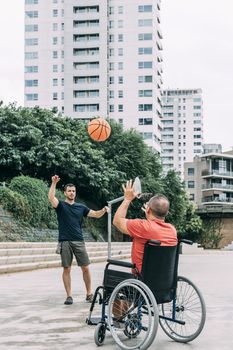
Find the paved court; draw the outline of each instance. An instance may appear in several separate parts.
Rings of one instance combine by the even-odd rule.
[[[92,350],[97,348],[93,341],[94,327],[85,325],[85,321],[89,305],[84,302],[84,288],[79,268],[73,267],[74,304],[70,307],[63,304],[65,296],[61,279],[61,269],[47,269],[0,276],[0,350],[67,350]],[[159,329],[156,339],[149,349],[154,350],[221,350],[233,350],[233,252],[218,252],[220,253],[193,255],[181,255],[180,262],[179,274],[188,277],[197,285],[204,295],[207,307],[207,319],[205,328],[199,337],[189,344],[179,344],[172,341]],[[103,276],[104,263],[98,263],[91,266],[94,287],[100,284]],[[118,350],[108,332],[103,349]]]

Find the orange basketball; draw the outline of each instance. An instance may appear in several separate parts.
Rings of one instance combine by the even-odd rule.
[[[94,141],[98,141],[99,142],[107,140],[111,133],[111,128],[109,124],[105,119],[101,118],[97,118],[92,120],[88,123],[88,131],[89,135]]]

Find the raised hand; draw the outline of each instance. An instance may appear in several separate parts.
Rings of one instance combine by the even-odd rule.
[[[54,175],[53,177],[52,175],[52,181],[55,185],[56,184],[60,181],[60,177],[58,175]]]

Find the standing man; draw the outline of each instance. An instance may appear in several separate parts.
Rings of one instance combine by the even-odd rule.
[[[175,227],[169,223],[165,223],[165,218],[169,210],[169,201],[164,195],[158,194],[152,197],[148,202],[143,209],[145,211],[146,219],[127,219],[126,216],[128,208],[131,202],[137,197],[138,193],[135,191],[131,180],[126,182],[126,186],[123,186],[124,194],[124,200],[118,208],[114,217],[113,224],[123,233],[132,237],[133,241],[132,250],[132,263],[135,263],[139,272],[141,273],[144,250],[144,245],[149,239],[161,241],[161,245],[168,246],[172,246],[177,245],[177,235]]]
[[[48,198],[50,202],[56,211],[58,223],[59,236],[58,238],[60,249],[61,258],[63,270],[63,281],[67,296],[64,304],[69,305],[73,304],[73,301],[71,287],[71,267],[74,254],[78,265],[82,270],[84,283],[86,288],[86,301],[91,303],[93,296],[91,289],[91,278],[89,268],[90,261],[86,249],[82,231],[82,225],[83,217],[87,217],[100,218],[108,211],[108,207],[105,207],[100,210],[96,211],[90,209],[86,206],[84,204],[75,202],[76,192],[76,187],[72,184],[65,185],[64,189],[65,201],[58,200],[55,196],[56,186],[60,179],[58,175],[54,175],[52,178],[52,183],[49,191]]]

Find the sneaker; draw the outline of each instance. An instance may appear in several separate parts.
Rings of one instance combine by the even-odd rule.
[[[113,321],[113,327],[114,327],[118,329],[125,329],[125,323],[120,321],[114,320]]]
[[[65,305],[69,305],[73,304],[73,299],[70,295],[69,297],[67,297],[64,303]]]
[[[92,303],[93,299],[93,294],[89,294],[91,295],[87,295],[86,298],[86,302],[91,303]]]

